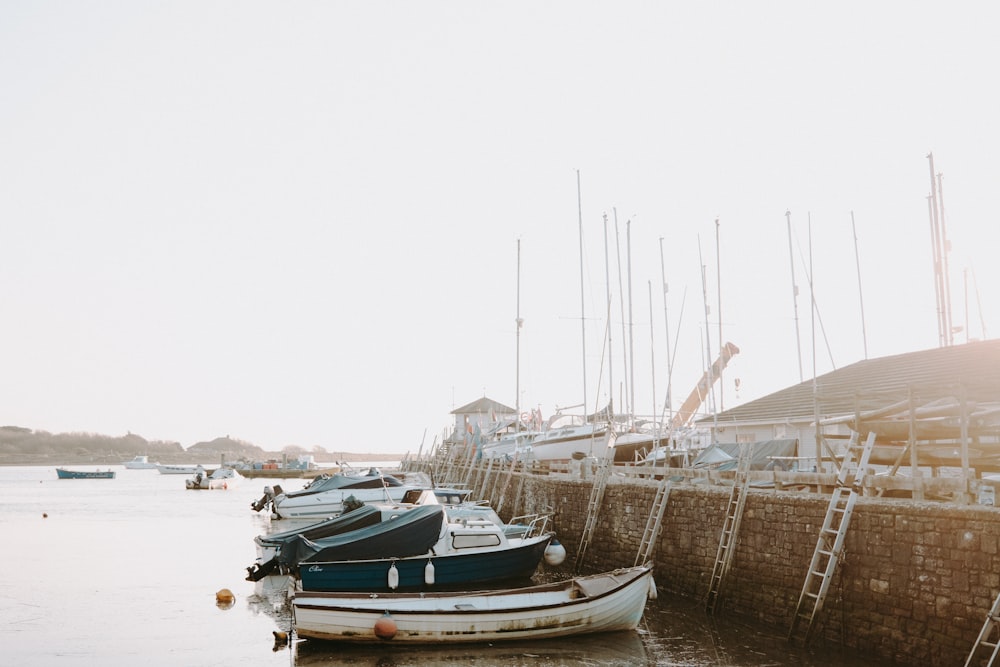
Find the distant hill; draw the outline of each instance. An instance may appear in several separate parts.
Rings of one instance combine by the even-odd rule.
[[[226,436],[196,443],[187,449],[173,441],[150,441],[136,434],[129,433],[123,436],[110,436],[88,433],[67,433],[57,434],[15,426],[1,426],[0,431],[0,465],[93,464],[107,465],[121,463],[138,455],[147,455],[151,461],[163,463],[192,463],[217,464],[222,460],[245,459],[255,461],[310,454],[319,462],[352,461],[390,461],[402,459],[402,454],[380,454],[349,452],[328,452],[319,446],[310,450],[291,445],[278,452],[268,452],[253,444]]]

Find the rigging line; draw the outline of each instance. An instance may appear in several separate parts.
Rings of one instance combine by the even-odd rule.
[[[833,358],[832,351],[819,308],[816,302],[813,286],[813,278],[811,268],[811,259],[808,263],[796,236],[796,242],[805,271],[807,281],[810,286],[811,300],[813,304],[812,308],[820,329],[832,368],[837,370],[837,365]],[[812,356],[815,356],[815,348]],[[811,224],[811,213],[810,215],[810,226]]]
[[[980,322],[982,339],[986,340],[988,337],[986,322],[983,311],[981,297],[976,272],[970,261],[970,270],[972,274],[973,289],[976,297],[976,301],[978,309]]]

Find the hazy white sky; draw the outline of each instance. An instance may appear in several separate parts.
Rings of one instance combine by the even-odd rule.
[[[132,433],[190,444],[227,434],[273,450],[289,444],[352,451],[413,452],[442,432],[452,409],[484,395],[510,405],[540,408],[544,414],[584,400],[582,340],[586,340],[586,398],[592,408],[624,392],[623,307],[632,332],[637,412],[648,413],[663,402],[667,383],[660,249],[665,260],[675,408],[700,378],[707,346],[718,355],[719,294],[724,337],[742,349],[724,375],[723,407],[757,398],[800,381],[790,263],[794,256],[802,361],[807,379],[814,370],[809,281],[810,249],[818,316],[815,369],[820,374],[865,358],[851,216],[854,212],[869,357],[937,347],[937,319],[927,204],[930,151],[944,182],[954,321],[964,325],[968,292],[971,338],[1000,334],[1000,228],[998,224],[1000,11],[995,3],[399,2],[44,2],[8,0],[0,5],[0,423],[56,432]],[[607,385],[604,213],[611,217],[613,390]],[[631,300],[619,298],[616,241],[623,259],[631,248]],[[516,374],[517,242],[521,240],[520,381]],[[582,194],[585,317],[582,321],[577,172]],[[701,265],[711,306],[706,345]],[[785,210],[792,213],[791,253]]]

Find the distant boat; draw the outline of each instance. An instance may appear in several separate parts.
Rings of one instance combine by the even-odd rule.
[[[123,462],[124,467],[128,469],[153,469],[157,468],[158,463],[149,461],[147,455],[137,455],[131,460]]]
[[[185,488],[191,490],[226,490],[236,488],[243,477],[234,469],[227,467],[221,467],[209,474],[202,469],[195,473],[192,477],[185,481]]]
[[[204,468],[200,465],[165,465],[156,463],[155,466],[160,473],[161,474],[178,474],[193,475],[200,471],[204,473]]]
[[[101,471],[77,471],[60,468],[56,468],[56,472],[59,479],[114,479],[116,474],[113,470]]]
[[[294,628],[299,637],[346,642],[442,643],[487,642],[552,638],[635,629],[642,617],[647,599],[652,596],[652,569],[649,565],[575,578],[563,582],[502,590],[453,593],[324,593],[304,591],[296,592],[292,601]]]

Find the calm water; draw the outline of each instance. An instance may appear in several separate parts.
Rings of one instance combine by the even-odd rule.
[[[659,599],[648,606],[640,631],[553,641],[490,646],[411,649],[390,645],[363,648],[341,647],[305,641],[293,647],[275,647],[272,631],[289,629],[289,616],[280,596],[275,599],[254,595],[254,585],[243,578],[255,555],[252,537],[272,530],[269,518],[248,509],[269,481],[246,479],[236,489],[191,492],[184,488],[185,477],[112,466],[118,472],[115,480],[57,480],[54,467],[0,467],[0,528],[5,538],[0,570],[0,653],[5,664],[23,667],[59,665],[168,666],[369,665],[383,667],[565,665],[573,667],[601,665],[805,665],[814,667],[877,666],[853,654],[788,648],[782,634],[723,619],[711,621],[698,601]],[[216,592],[224,587],[236,594],[235,604],[227,610],[216,605]],[[304,480],[281,480],[286,489],[300,489]],[[289,527],[289,523],[275,522],[275,531]]]

